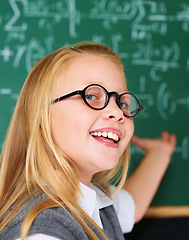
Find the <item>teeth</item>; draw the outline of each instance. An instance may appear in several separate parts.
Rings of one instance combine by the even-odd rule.
[[[118,141],[118,135],[114,133],[113,138],[115,141]]]
[[[112,132],[108,132],[108,138],[114,139],[113,138],[114,134]]]
[[[106,138],[108,137],[109,139],[113,139],[114,141],[118,141],[119,140],[119,136],[115,133],[111,132],[107,132],[103,131],[105,132],[91,132],[91,135],[94,136],[100,136],[98,137],[102,136]]]
[[[103,132],[102,135],[103,137],[107,137],[108,135],[108,133],[107,132]]]

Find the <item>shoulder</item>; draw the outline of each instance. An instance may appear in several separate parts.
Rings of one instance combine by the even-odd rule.
[[[35,234],[44,234],[52,236],[61,239],[69,240],[74,239],[88,239],[88,238],[85,232],[81,226],[74,217],[66,208],[60,207],[52,207],[54,208],[49,208],[44,210],[40,212],[34,220],[31,227],[29,232],[29,236],[31,236]],[[23,221],[25,217],[29,211],[28,210],[32,206],[28,206],[28,209],[24,211],[21,211],[9,225],[0,234],[0,239],[2,239],[7,240],[5,239],[13,240],[20,237],[21,226]]]
[[[73,216],[69,212],[69,211],[62,207],[57,207],[55,208],[50,208],[45,210],[38,214],[38,215],[35,219],[30,230],[30,234],[42,233],[48,235],[53,236],[57,238],[69,240],[70,239],[87,239],[84,231],[80,225]]]

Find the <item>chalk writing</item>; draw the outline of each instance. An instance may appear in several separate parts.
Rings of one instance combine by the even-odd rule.
[[[0,50],[0,55],[4,57],[3,58],[4,62],[8,62],[11,55],[12,57],[13,53],[10,49],[9,46],[5,46],[3,50]]]
[[[189,95],[187,91],[178,91],[173,86],[176,81],[183,81],[185,85],[189,88],[188,78],[189,68],[188,48],[189,36],[189,5],[186,0],[185,3],[177,2],[173,9],[171,5],[165,1],[154,1],[136,0],[130,1],[108,0],[98,0],[86,1],[84,4],[77,0],[7,0],[0,1],[0,26],[2,34],[0,46],[0,63],[2,75],[2,79],[0,83],[0,98],[5,96],[7,100],[6,111],[12,112],[12,106],[9,111],[8,104],[16,103],[19,94],[18,83],[23,82],[26,76],[34,64],[45,55],[62,46],[68,44],[82,40],[91,40],[97,42],[108,44],[115,52],[119,53],[124,63],[126,71],[126,76],[129,75],[128,80],[139,100],[144,107],[144,111],[141,114],[142,118],[149,122],[153,120],[154,110],[161,122],[168,123],[174,116],[175,120],[178,113],[182,112],[184,117],[189,117]],[[176,153],[180,155],[184,160],[189,160],[189,136],[183,128],[183,132],[178,132],[182,135],[182,139],[177,148]],[[8,120],[1,117],[0,121],[4,121]],[[16,77],[19,71],[20,76]],[[8,66],[12,73],[8,70]],[[14,75],[14,78],[9,76]]]

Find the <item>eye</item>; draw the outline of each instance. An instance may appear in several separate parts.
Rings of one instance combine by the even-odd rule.
[[[86,100],[93,101],[94,101],[98,100],[98,96],[93,94],[94,95],[90,94],[86,94],[88,95],[85,95]]]
[[[123,96],[122,94],[120,101],[120,105],[121,109],[125,112],[128,112],[130,108],[131,99],[129,94],[124,94]]]
[[[128,110],[129,110],[129,104],[126,102],[120,102],[120,105],[121,109]]]

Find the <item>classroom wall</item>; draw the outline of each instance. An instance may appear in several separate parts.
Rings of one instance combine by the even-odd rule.
[[[35,0],[0,0],[0,127],[0,149],[1,149],[9,122],[22,86],[31,68],[40,58],[62,46],[84,40],[90,40],[106,44],[121,56],[125,69],[129,90],[137,96],[144,109],[135,120],[135,133],[141,137],[148,137],[159,138],[161,131],[166,130],[177,135],[178,143],[169,168],[158,191],[152,204],[160,206],[169,205],[188,205],[189,201],[188,181],[189,177],[189,63],[189,2],[185,0],[174,1],[170,0],[154,0],[150,1],[136,0],[129,1],[113,0]],[[132,146],[132,155],[129,173],[133,171],[144,154]]]

